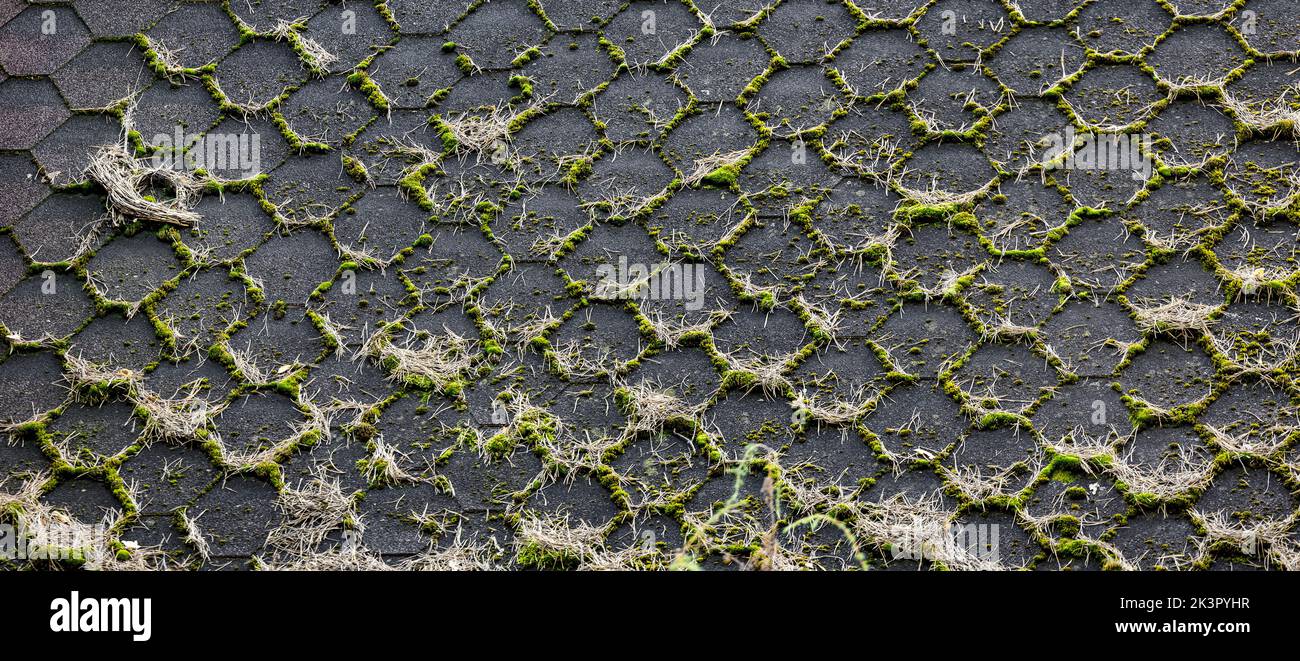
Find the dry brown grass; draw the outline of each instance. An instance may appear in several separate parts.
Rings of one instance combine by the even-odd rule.
[[[508,108],[492,107],[484,110],[462,113],[448,117],[442,121],[456,144],[454,154],[463,157],[471,156],[478,160],[488,159],[495,163],[501,164],[511,161],[515,157],[511,151],[511,136],[510,129],[518,114]]]
[[[1277,97],[1258,104],[1238,99],[1233,94],[1225,94],[1221,102],[1224,107],[1234,114],[1236,118],[1256,132],[1264,132],[1279,126],[1290,125],[1300,125],[1300,111],[1287,99],[1289,92],[1285,91]],[[1294,85],[1289,87],[1292,94],[1300,89],[1300,85]]]
[[[185,533],[183,541],[190,546],[198,557],[205,563],[211,560],[211,549],[198,525],[198,519],[202,517],[202,512],[194,516],[190,516],[188,509],[178,512],[179,522]]]
[[[403,466],[413,463],[410,457],[379,437],[372,440],[370,453],[362,468],[362,474],[368,484],[375,488],[398,484],[437,483],[436,479],[431,477],[422,477],[404,468]]]
[[[1134,449],[1121,453],[1107,469],[1117,479],[1127,484],[1132,493],[1150,494],[1159,500],[1170,500],[1190,491],[1206,486],[1213,477],[1213,458],[1190,447],[1181,447],[1174,456],[1166,456],[1153,468],[1139,466],[1129,462]]]
[[[990,555],[974,551],[954,538],[953,513],[943,508],[936,497],[910,498],[900,492],[883,501],[863,503],[852,526],[857,536],[894,550],[890,552],[918,561],[924,560],[940,564],[950,570],[967,571],[992,571],[1013,568],[1002,564],[996,553]]]
[[[147,413],[142,435],[147,441],[160,440],[172,440],[181,441],[195,438],[198,432],[206,426],[211,417],[220,411],[219,407],[213,407],[201,393],[201,385],[196,383],[190,385],[185,395],[169,399],[142,387],[135,388],[131,397],[132,401]]]
[[[871,384],[861,384],[853,388],[847,399],[838,399],[801,388],[791,403],[797,417],[807,420],[815,420],[822,423],[834,426],[849,424],[854,422],[867,412],[872,403],[871,392]]]
[[[1146,332],[1169,333],[1185,337],[1206,333],[1214,322],[1212,316],[1220,306],[1194,303],[1187,296],[1177,296],[1163,302],[1140,300],[1130,302],[1138,327]]]
[[[587,566],[593,563],[602,568],[626,568],[622,558],[613,556],[604,549],[605,528],[579,520],[572,520],[569,514],[551,513],[540,513],[528,510],[520,516],[514,543],[517,552],[532,552],[572,559],[578,562],[580,566]]]
[[[147,161],[133,157],[122,144],[114,144],[101,147],[92,160],[86,171],[89,178],[104,188],[112,215],[118,220],[137,219],[185,227],[191,226],[201,221],[201,216],[190,209],[197,203],[204,184],[188,173],[159,167]],[[174,199],[167,201],[157,201],[147,198],[143,190],[148,181],[164,181],[174,193]]]
[[[1298,517],[1294,512],[1289,516],[1281,519],[1252,519],[1247,521],[1220,511],[1204,512],[1194,507],[1187,512],[1193,523],[1205,530],[1205,543],[1225,542],[1236,547],[1244,554],[1263,559],[1265,563],[1276,558],[1285,569],[1295,563],[1295,543],[1290,532]]]
[[[1244,454],[1248,453],[1260,456],[1270,456],[1285,446],[1293,436],[1300,433],[1300,412],[1292,409],[1274,419],[1270,420],[1251,411],[1243,411],[1240,415],[1255,420],[1248,424],[1242,424],[1240,430],[1232,431],[1214,424],[1204,418],[1199,421],[1211,435],[1218,446],[1230,452]]]
[[[280,41],[286,41],[297,46],[300,58],[320,77],[327,75],[329,66],[338,61],[338,58],[317,42],[303,35],[297,30],[297,26],[305,24],[308,17],[302,17],[292,21],[281,19],[271,31],[270,36],[274,39]]]
[[[1095,459],[1104,457],[1108,458],[1113,456],[1116,445],[1121,439],[1113,428],[1106,435],[1097,435],[1089,434],[1086,427],[1082,425],[1077,425],[1058,439],[1044,438],[1044,445],[1056,454],[1077,457],[1082,460],[1080,465],[1086,470],[1091,470],[1089,461]]]
[[[373,333],[364,343],[357,356],[368,356],[387,369],[389,378],[394,381],[405,382],[417,381],[439,390],[460,377],[475,364],[477,344],[448,329],[442,335],[432,336],[409,331],[403,343],[395,345],[390,335],[406,329],[404,322],[399,322]]]
[[[679,345],[685,336],[692,334],[710,333],[713,328],[732,316],[732,312],[721,310],[711,311],[697,321],[692,322],[685,319],[683,315],[678,315],[671,310],[647,309],[644,305],[641,310],[642,315],[657,338],[664,343],[667,349],[672,349]]]
[[[459,527],[449,544],[433,545],[425,552],[407,559],[399,565],[400,569],[414,571],[490,571],[505,569],[504,565],[495,561],[504,550],[492,540],[481,542],[476,538],[467,540]]]
[[[705,404],[690,405],[673,394],[674,387],[664,387],[656,383],[639,382],[632,385],[622,385],[628,406],[628,423],[623,434],[628,437],[633,437],[642,433],[653,433],[662,430],[666,424],[673,420],[695,420],[704,410]],[[685,376],[681,382],[685,384]]]
[[[42,568],[58,568],[57,560],[71,560],[88,570],[151,570],[168,568],[168,559],[158,547],[143,547],[136,543],[121,541],[117,526],[123,521],[116,515],[107,511],[99,522],[87,523],[41,501],[50,477],[47,473],[36,473],[23,476],[8,476],[0,481],[0,512],[8,513],[22,537],[20,541],[29,550],[42,556],[27,558],[27,563]],[[124,558],[118,555],[119,547],[130,552]],[[13,488],[9,486],[16,478],[23,478]],[[127,494],[132,501],[138,500],[135,495]]]
[[[998,496],[1011,496],[1023,489],[1028,482],[1027,476],[1036,475],[1041,471],[1044,465],[1042,453],[1035,453],[1028,461],[1009,467],[986,471],[983,467],[976,465],[941,466],[940,472],[950,483],[975,500],[981,501]]]
[[[751,150],[745,149],[728,152],[716,151],[710,155],[694,160],[692,172],[687,174],[683,181],[686,186],[693,187],[697,185],[711,174],[723,168],[734,169],[739,167],[749,155]]]

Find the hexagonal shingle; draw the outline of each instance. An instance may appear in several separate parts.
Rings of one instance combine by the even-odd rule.
[[[200,84],[174,85],[164,80],[159,80],[138,96],[130,111],[131,128],[139,133],[144,143],[150,145],[171,145],[175,133],[178,128],[182,131],[184,142],[193,142],[220,117],[220,111],[215,101]]]
[[[146,65],[139,48],[133,44],[116,42],[97,42],[84,50],[56,72],[52,78],[72,109],[92,109],[105,108],[144,89],[152,81],[152,73]]]
[[[6,181],[6,185],[0,188],[0,227],[9,227],[49,194],[49,187],[41,178],[38,170],[29,157],[16,154],[0,155],[0,180]]]
[[[56,263],[73,259],[83,247],[94,248],[98,242],[93,239],[88,246],[82,246],[87,236],[107,214],[106,202],[102,197],[84,194],[55,193],[42,201],[16,223],[14,227],[14,234],[28,258],[41,263]]]
[[[1000,4],[973,0],[943,0],[928,7],[916,24],[917,31],[943,61],[974,61],[980,51],[994,44],[1009,33],[1013,25],[1009,16]]]
[[[866,97],[878,93],[898,89],[921,74],[930,62],[930,58],[923,48],[915,42],[910,33],[901,29],[867,30],[856,37],[848,47],[838,53],[830,64],[858,96]]]
[[[170,58],[183,67],[198,68],[219,60],[239,44],[240,33],[219,5],[204,3],[184,3],[163,17],[145,33],[150,40],[165,50]]]
[[[470,58],[476,67],[483,69],[506,69],[518,55],[529,48],[540,45],[546,38],[548,31],[544,23],[525,0],[499,0],[479,5],[452,28],[448,36],[449,40],[457,45],[458,51]]]
[[[1038,94],[1080,70],[1086,61],[1084,48],[1065,27],[1028,27],[1018,32],[998,48],[988,65],[999,81],[1017,94],[1026,95]]]
[[[93,286],[109,299],[132,302],[140,300],[160,286],[165,281],[175,277],[179,270],[179,261],[169,244],[146,232],[128,237],[118,237],[96,252],[87,265],[88,276]]]
[[[1267,54],[1282,53],[1294,53],[1300,50],[1300,36],[1297,32],[1293,6],[1286,0],[1250,0],[1232,17],[1232,23],[1252,47],[1259,51]]]
[[[833,51],[854,34],[857,21],[843,4],[837,3],[828,3],[821,0],[789,0],[780,4],[759,26],[759,36],[790,63],[805,63],[819,61],[825,55]]]
[[[70,118],[32,149],[33,156],[42,168],[47,179],[54,185],[63,186],[85,181],[85,171],[101,148],[120,143],[122,135],[122,124],[110,115],[77,115]]]
[[[1098,129],[1110,129],[1126,127],[1146,116],[1156,102],[1163,98],[1155,83],[1144,71],[1133,65],[1107,63],[1092,67],[1064,93],[1064,97],[1069,105],[1085,124]]]
[[[1127,54],[1135,54],[1148,47],[1171,26],[1173,17],[1162,7],[1154,1],[1142,0],[1135,2],[1128,0],[1098,0],[1086,5],[1076,18],[1078,34],[1087,46],[1102,53],[1116,52]]]
[[[747,35],[724,35],[717,40],[709,39],[695,45],[673,73],[697,98],[707,102],[731,101],[738,97],[748,84],[768,67],[770,58],[760,41]]]
[[[30,7],[0,28],[0,64],[8,74],[18,76],[49,75],[90,44],[90,36],[85,26],[73,10],[66,7]]]
[[[11,78],[0,83],[0,149],[29,149],[70,116],[55,86],[47,79],[27,79]]]
[[[27,341],[64,338],[76,331],[93,313],[92,304],[76,278],[68,274],[48,269],[31,274],[0,298],[0,322],[12,333]]]
[[[787,512],[843,511],[846,526],[865,504],[924,498],[941,519],[1003,529],[996,548],[974,549],[991,567],[1053,569],[1278,567],[1281,541],[1238,552],[1204,516],[1222,517],[1232,536],[1293,519],[1297,391],[1278,375],[1296,366],[1297,150],[1286,120],[1300,101],[1293,53],[1300,51],[1291,0],[430,0],[344,1],[0,0],[0,132],[0,278],[0,392],[0,430],[36,419],[55,448],[24,432],[0,446],[0,483],[53,469],[55,450],[94,476],[60,477],[44,502],[90,524],[126,511],[111,485],[128,483],[140,515],[121,528],[121,540],[161,546],[168,556],[110,549],[109,560],[211,569],[376,563],[411,569],[466,551],[492,567],[670,566],[686,542],[678,514],[642,510],[680,498],[688,515],[707,519],[734,493],[736,476],[717,472],[758,441],[781,470],[742,474],[741,502],[697,541],[701,567],[850,569],[859,562],[832,526],[779,537],[775,554],[750,550],[773,520],[771,493]],[[124,127],[149,150],[177,140],[187,172],[200,167],[227,183],[200,193],[193,227],[118,218],[98,185],[72,186],[97,144],[119,141]],[[173,443],[136,446],[147,393],[207,408],[223,461]],[[67,395],[79,360],[141,374],[130,400]],[[669,264],[668,289],[625,300],[597,287],[606,269]],[[345,498],[319,528],[295,525],[289,490],[315,489],[322,474]],[[378,414],[298,443],[310,403],[324,408],[378,406]],[[394,360],[444,362],[457,379],[436,391],[394,381]],[[594,535],[578,525],[602,526],[593,553],[538,554],[547,533]],[[1174,302],[1211,313],[1202,328],[1172,331],[1154,308]],[[463,128],[482,123],[507,150],[443,140],[444,122]],[[662,393],[664,414],[650,421],[641,391],[618,392],[602,375]],[[520,415],[557,426],[557,444],[518,437]],[[535,476],[553,462],[580,463],[569,483],[535,486]],[[1136,160],[1110,161],[1111,134],[1140,135]],[[878,547],[862,547],[871,567],[925,568]],[[325,535],[303,557],[284,534]],[[1040,471],[1052,455],[1099,458]],[[473,432],[491,440],[486,455],[461,442]],[[494,513],[514,501],[524,518],[504,522]],[[365,342],[389,323],[391,347]],[[146,194],[169,199],[168,185],[148,180]],[[56,30],[29,39],[49,16]]]
[[[375,58],[368,70],[370,76],[380,88],[389,101],[399,108],[423,108],[435,93],[450,87],[464,74],[456,65],[454,54],[442,51],[444,41],[433,37],[414,36],[405,38]]]
[[[1154,51],[1147,56],[1146,62],[1154,68],[1159,78],[1173,84],[1182,86],[1205,85],[1220,85],[1231,72],[1245,63],[1247,55],[1233,37],[1220,27],[1209,25],[1188,25],[1175,30],[1157,45]]]
[[[801,66],[779,71],[770,77],[750,101],[746,110],[762,119],[767,126],[779,135],[794,135],[823,125],[830,120],[833,114],[849,102],[820,67],[809,67]]]
[[[302,141],[339,145],[344,138],[364,126],[376,115],[365,97],[338,78],[326,78],[308,82],[295,92],[277,109],[284,115],[289,127]]]
[[[334,59],[326,68],[332,72],[342,72],[350,70],[377,50],[396,39],[396,35],[378,10],[372,5],[362,3],[327,8],[308,21],[303,35],[323,47]]]
[[[216,84],[229,101],[253,111],[260,110],[291,87],[301,84],[308,77],[297,55],[287,44],[268,40],[256,40],[241,45],[236,51],[222,59],[218,65],[215,74]]]

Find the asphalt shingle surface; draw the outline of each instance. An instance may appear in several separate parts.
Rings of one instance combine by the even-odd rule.
[[[93,530],[77,563],[98,567],[700,568],[1297,568],[1300,478],[1300,71],[1300,22],[1286,2],[772,0],[766,4],[673,0],[212,3],[76,1],[15,7],[0,18],[0,522],[42,531]],[[953,525],[984,534],[979,545],[953,545]],[[49,566],[51,561],[0,557],[0,567]],[[113,150],[131,156],[116,170],[104,165]]]

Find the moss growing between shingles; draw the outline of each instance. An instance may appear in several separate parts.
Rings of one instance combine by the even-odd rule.
[[[548,570],[574,570],[581,564],[582,558],[566,551],[547,549],[535,541],[529,541],[521,546],[517,552],[516,561],[520,567],[527,569]]]
[[[347,79],[360,92],[364,95],[372,106],[379,110],[391,111],[391,103],[382,90],[364,70],[357,70],[350,74]]]
[[[429,196],[424,186],[424,180],[430,175],[438,172],[438,166],[434,164],[425,164],[413,169],[398,181],[398,188],[423,211],[432,212],[435,208],[435,204]]]
[[[719,168],[706,175],[701,179],[701,183],[712,187],[730,189],[736,185],[739,174],[739,167],[732,165],[728,165]]]
[[[306,140],[293,131],[284,117],[279,111],[271,113],[271,119],[273,123],[285,139],[290,148],[300,152],[322,152],[329,151],[330,147],[326,144]]]

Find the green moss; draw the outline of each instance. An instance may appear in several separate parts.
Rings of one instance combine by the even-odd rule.
[[[1058,517],[1053,522],[1053,529],[1064,538],[1076,538],[1081,530],[1081,525],[1080,521],[1076,516],[1068,515]]]
[[[728,165],[716,169],[703,177],[702,182],[706,185],[721,188],[730,188],[736,185],[739,174],[739,167]]]
[[[392,105],[381,89],[364,71],[356,71],[349,75],[347,80],[357,88],[367,99],[371,105],[380,110],[390,110]]]
[[[570,552],[548,549],[535,542],[530,541],[520,547],[515,560],[522,568],[541,570],[572,570],[578,567],[582,559]]]

